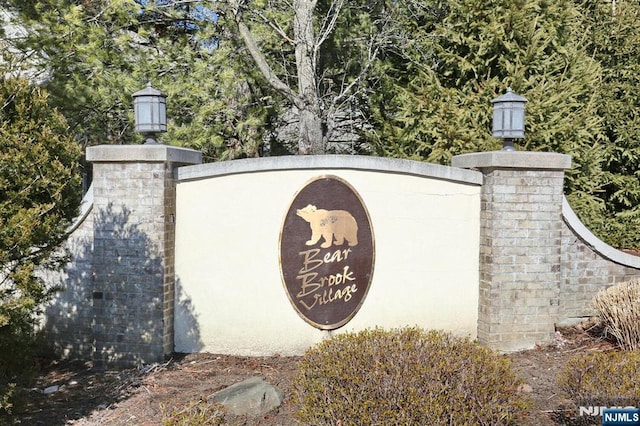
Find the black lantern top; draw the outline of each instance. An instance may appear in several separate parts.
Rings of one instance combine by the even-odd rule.
[[[507,93],[496,98],[491,101],[493,105],[493,136],[500,139],[510,140],[515,138],[519,139],[524,138],[525,126],[525,105],[527,99],[512,92],[512,88],[508,88]]]
[[[167,131],[166,106],[166,99],[167,95],[160,91],[152,87],[150,81],[146,88],[139,91],[133,94],[134,104],[135,126],[135,131],[145,134],[150,134]]]

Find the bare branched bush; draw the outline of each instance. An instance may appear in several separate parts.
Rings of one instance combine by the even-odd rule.
[[[637,406],[640,402],[640,384],[637,379],[640,375],[640,352],[632,351],[610,351],[602,352],[585,353],[574,356],[568,360],[563,370],[559,373],[557,381],[560,388],[570,398],[579,404],[587,406]]]
[[[612,334],[617,340],[622,349],[629,350],[640,350],[640,279],[635,279],[629,282],[611,287],[600,291],[595,297],[593,301],[593,306],[606,329],[607,332]]]
[[[379,329],[337,335],[309,349],[301,360],[295,384],[294,399],[298,407],[297,416],[301,425],[509,425],[520,424],[519,420],[530,407],[528,397],[519,390],[524,382],[515,372],[509,359],[466,338],[454,336],[446,332],[413,328],[386,331]]]

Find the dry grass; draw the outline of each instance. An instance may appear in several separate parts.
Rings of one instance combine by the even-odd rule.
[[[593,305],[608,333],[612,334],[617,340],[619,345],[626,350],[640,350],[640,280],[636,279],[629,282],[608,288],[599,292],[593,300]]]

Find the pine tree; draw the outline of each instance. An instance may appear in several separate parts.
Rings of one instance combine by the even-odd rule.
[[[601,194],[611,175],[605,168],[609,151],[604,133],[603,120],[598,114],[601,74],[600,66],[585,48],[585,33],[579,12],[570,1],[516,0],[455,0],[451,1],[416,2],[399,23],[404,30],[416,34],[416,42],[397,53],[385,84],[374,107],[377,113],[378,136],[374,142],[380,155],[418,159],[447,164],[454,154],[500,149],[500,142],[491,136],[491,100],[504,93],[508,87],[526,98],[526,138],[515,145],[520,149],[566,153],[572,156],[574,167],[567,173],[565,193],[582,218],[604,203]]]
[[[597,94],[597,113],[603,120],[606,138],[606,157],[602,167],[608,178],[601,187],[598,196],[602,201],[589,210],[584,209],[581,217],[595,233],[611,245],[628,248],[640,248],[640,113],[640,45],[640,3],[633,1],[606,1],[586,0],[577,2],[582,14],[588,52],[602,67],[602,81]]]
[[[80,185],[77,166],[80,150],[63,117],[48,105],[46,93],[39,88],[30,86],[26,80],[13,78],[0,79],[0,377],[0,410],[8,410],[11,405],[11,392],[16,381],[28,367],[37,316],[53,289],[46,286],[35,272],[44,268],[59,268],[67,258],[57,250],[66,237],[66,230],[78,210]]]
[[[26,39],[14,41],[14,45],[30,57],[30,65],[40,71],[51,102],[67,119],[81,145],[138,143],[143,139],[133,131],[132,94],[150,82],[168,95],[169,133],[162,136],[165,143],[202,150],[207,160],[258,155],[263,129],[271,111],[259,101],[266,96],[260,85],[255,84],[255,72],[247,63],[247,59],[229,39],[230,32],[218,24],[216,14],[199,2],[182,2],[118,0],[71,1],[67,0],[11,0],[12,7],[27,31]]]

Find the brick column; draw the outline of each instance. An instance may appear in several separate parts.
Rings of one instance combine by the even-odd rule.
[[[478,329],[478,342],[502,351],[513,351],[530,348],[536,344],[550,342],[554,334],[559,308],[559,293],[561,274],[562,209],[564,170],[571,166],[570,156],[553,153],[495,151],[461,155],[453,158],[452,166],[479,169],[484,176],[481,198],[480,281]]]
[[[160,361],[173,351],[175,183],[173,177],[174,169],[180,165],[201,163],[201,152],[162,145],[107,145],[87,148],[87,161],[93,162],[94,220],[94,247],[92,273],[94,360],[97,365],[115,365],[126,366]]]

